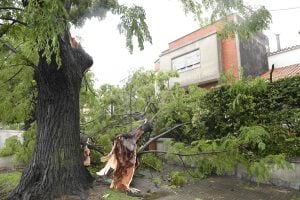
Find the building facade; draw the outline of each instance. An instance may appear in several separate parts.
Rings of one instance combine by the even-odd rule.
[[[174,41],[169,43],[169,48],[161,53],[158,60],[155,63],[155,69],[163,71],[175,70],[179,73],[179,78],[172,78],[170,81],[170,86],[177,82],[183,87],[192,84],[196,84],[203,87],[210,87],[217,84],[221,74],[231,71],[235,78],[240,78],[242,75],[255,77],[260,75],[268,69],[267,53],[268,41],[267,37],[262,34],[257,34],[246,40],[242,40],[237,36],[233,38],[221,39],[218,37],[218,33],[221,23],[220,21],[199,29],[180,38]],[[231,16],[232,20],[238,20],[238,16],[235,15]]]
[[[268,56],[269,69],[271,69],[271,67],[274,63],[274,68],[281,68],[287,66],[296,64],[300,63],[300,45],[294,45],[296,46],[289,47],[282,49],[278,49],[277,51],[269,53]]]

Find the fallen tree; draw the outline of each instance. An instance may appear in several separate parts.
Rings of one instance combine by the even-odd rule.
[[[106,176],[111,168],[113,170],[113,176],[110,188],[116,189],[133,193],[141,192],[139,190],[134,188],[130,188],[130,184],[133,178],[134,173],[137,166],[137,155],[141,155],[147,153],[165,153],[167,152],[155,151],[144,151],[151,143],[164,136],[177,128],[188,123],[179,124],[149,140],[137,150],[137,142],[141,137],[143,133],[147,132],[152,130],[152,125],[151,123],[154,119],[155,115],[148,123],[146,119],[136,130],[131,133],[126,133],[118,135],[114,140],[114,143],[111,151],[108,155],[101,157],[101,162],[107,162],[104,168],[103,168],[98,172],[95,173],[100,176]],[[210,153],[216,153],[215,151]]]

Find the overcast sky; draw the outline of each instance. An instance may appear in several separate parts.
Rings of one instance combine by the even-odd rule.
[[[162,0],[158,1],[142,0],[119,0],[120,3],[132,3],[143,6],[147,15],[147,21],[153,40],[152,45],[147,43],[144,51],[140,51],[136,47],[131,55],[126,47],[125,37],[119,34],[117,27],[120,18],[109,13],[105,19],[101,21],[94,19],[87,21],[81,29],[73,30],[72,34],[80,38],[81,43],[84,48],[94,59],[94,64],[91,69],[94,72],[96,80],[96,86],[107,83],[117,85],[130,74],[134,70],[142,67],[146,69],[153,69],[154,62],[162,51],[168,49],[168,43],[199,28],[198,23],[194,21],[192,16],[185,15],[178,0]],[[263,5],[270,10],[277,10],[279,11],[271,11],[273,24],[272,22],[270,29],[264,32],[269,38],[271,52],[276,50],[276,45],[275,32],[280,34],[282,48],[295,45],[300,44],[300,14],[300,0],[247,0],[251,5]],[[298,9],[279,10],[277,9],[294,8]]]

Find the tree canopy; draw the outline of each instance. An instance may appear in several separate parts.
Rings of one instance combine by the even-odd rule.
[[[134,47],[134,41],[137,41],[138,47],[143,50],[145,42],[153,42],[146,23],[146,13],[142,7],[134,5],[130,7],[120,4],[115,0],[86,0],[82,1],[74,0],[46,0],[42,1],[18,0],[5,0],[0,2],[0,43],[1,47],[0,54],[1,65],[0,72],[1,80],[0,84],[1,98],[0,109],[3,114],[0,118],[2,122],[15,123],[21,122],[30,117],[31,111],[34,105],[35,97],[35,83],[32,77],[40,56],[46,56],[49,63],[52,55],[56,55],[56,61],[60,63],[59,51],[60,51],[58,40],[70,26],[74,26],[79,27],[83,26],[85,21],[93,17],[103,20],[108,11],[120,16],[120,22],[118,26],[120,33],[124,34],[126,38],[126,45],[131,53]],[[228,1],[212,0],[180,0],[186,13],[192,13],[199,22],[204,22],[204,13],[211,12],[209,22],[225,17],[234,12],[236,12],[246,20],[238,23],[231,21],[227,21],[224,26],[222,33],[224,37],[237,33],[246,36],[254,32],[262,30],[268,27],[271,19],[270,13],[263,7],[254,10],[248,5],[241,1],[232,0]]]

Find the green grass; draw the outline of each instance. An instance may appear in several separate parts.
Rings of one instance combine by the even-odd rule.
[[[6,173],[0,174],[0,199],[6,199],[9,193],[16,187],[20,180],[21,176],[21,172],[13,172],[9,173]]]
[[[108,200],[122,200],[120,199],[129,200],[136,200],[140,199],[140,198],[129,196],[125,193],[114,190],[108,189],[106,189],[103,193],[103,199]]]

